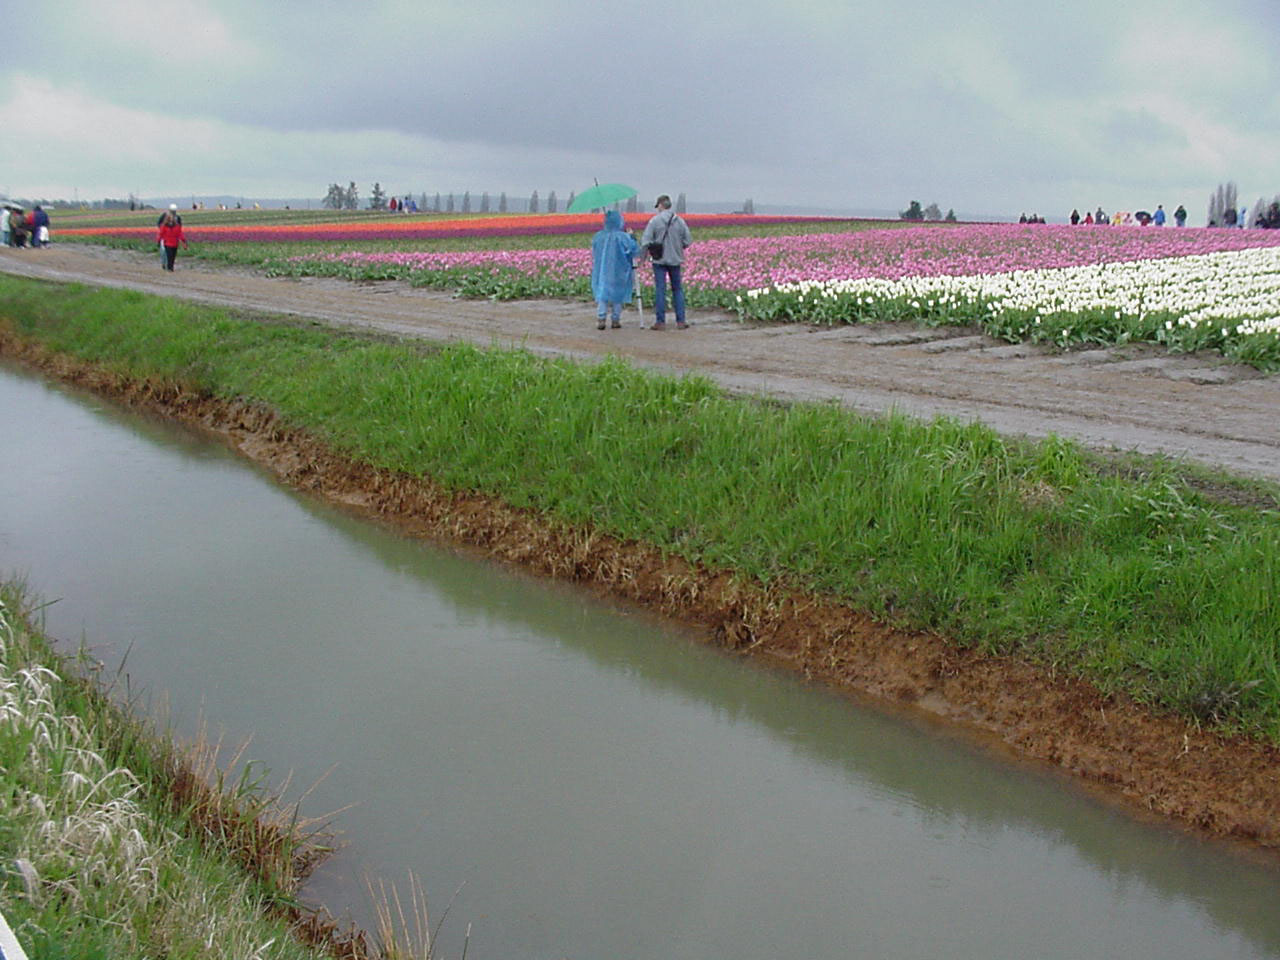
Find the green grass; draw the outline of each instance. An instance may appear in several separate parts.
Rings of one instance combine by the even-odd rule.
[[[0,277],[0,320],[51,347],[133,376],[183,384],[215,395],[255,399],[356,458],[540,511],[550,520],[644,541],[707,567],[831,596],[901,625],[944,632],[958,643],[1028,657],[1192,718],[1280,741],[1280,515],[1274,486],[1187,474],[1158,459],[1122,463],[1094,458],[1066,440],[1014,443],[979,425],[861,417],[832,405],[780,405],[730,397],[704,379],[655,376],[616,360],[584,365],[508,351],[377,342],[298,325],[267,323],[133,293],[69,288]]]
[[[87,672],[86,660],[58,656],[35,624],[20,583],[0,583],[0,847],[0,908],[31,958],[75,958],[166,957],[172,960],[219,960],[226,957],[257,957],[266,960],[312,960],[322,955],[292,940],[284,921],[267,918],[266,907],[290,899],[292,844],[288,841],[248,869],[233,853],[267,803],[255,785],[243,779],[214,798],[207,792],[174,789],[182,759],[174,746],[116,706]]]

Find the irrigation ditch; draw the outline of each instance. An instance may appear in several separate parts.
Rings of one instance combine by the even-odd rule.
[[[1090,685],[1013,658],[986,656],[934,634],[899,630],[825,598],[755,584],[697,568],[648,546],[557,524],[490,498],[451,492],[423,479],[374,468],[341,455],[259,406],[209,397],[172,384],[135,380],[55,353],[6,331],[0,338],[0,355],[130,407],[169,417],[212,434],[272,472],[281,482],[409,535],[463,545],[496,560],[636,604],[696,628],[706,640],[733,656],[752,657],[767,667],[788,670],[890,710],[906,710],[937,718],[946,728],[1010,759],[1051,768],[1141,818],[1159,818],[1200,834],[1236,841],[1272,859],[1280,847],[1280,826],[1273,813],[1280,808],[1280,750],[1266,743],[1221,735],[1175,717],[1157,714],[1120,696],[1104,695]]]

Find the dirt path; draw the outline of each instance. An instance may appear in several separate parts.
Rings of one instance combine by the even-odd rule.
[[[1053,433],[1099,448],[1161,453],[1280,481],[1280,380],[1211,355],[1177,356],[1155,347],[1133,346],[1061,354],[1035,347],[1005,344],[968,331],[919,329],[905,324],[825,329],[799,325],[741,325],[731,315],[691,311],[692,330],[657,333],[640,328],[635,311],[628,312],[623,330],[596,331],[591,305],[558,301],[491,302],[462,300],[397,282],[361,284],[325,279],[272,279],[241,270],[218,269],[180,258],[177,272],[163,273],[154,257],[90,246],[62,245],[44,250],[0,250],[0,270],[29,277],[127,288],[229,307],[307,317],[338,326],[351,326],[434,340],[519,345],[541,354],[586,357],[621,354],[641,365],[671,371],[704,373],[733,390],[766,393],[786,398],[831,399],[865,412],[901,411],[924,417],[942,415],[981,420],[1002,433],[1041,436]]]

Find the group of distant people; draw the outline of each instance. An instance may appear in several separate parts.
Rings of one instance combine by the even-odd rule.
[[[1243,228],[1250,227],[1260,229],[1280,229],[1280,199],[1263,208],[1255,208],[1257,212],[1252,225],[1248,221],[1248,209],[1243,207],[1237,212],[1233,207],[1229,207],[1221,212],[1221,223],[1215,218],[1211,218],[1208,222],[1208,227]]]
[[[41,248],[49,245],[51,236],[49,228],[50,220],[47,212],[37,203],[30,212],[15,204],[7,204],[0,212],[0,246],[18,248],[24,247]]]
[[[417,213],[419,210],[417,203],[411,196],[407,196],[402,199],[393,196],[388,203],[388,207],[391,212],[412,213]]]
[[[1100,206],[1095,212],[1086,212],[1083,218],[1074,208],[1069,218],[1072,225],[1126,225],[1134,223],[1144,226],[1152,225],[1163,228],[1168,218],[1162,204],[1157,206],[1155,212],[1139,211],[1135,213],[1124,211],[1118,211],[1108,215]],[[1179,205],[1172,216],[1176,227],[1185,227],[1187,212],[1183,205]]]
[[[1139,211],[1135,213],[1117,212],[1109,215],[1100,207],[1094,212],[1087,212],[1082,218],[1078,210],[1073,209],[1068,219],[1072,225],[1125,225],[1135,223],[1144,226],[1153,225],[1161,228],[1167,221],[1166,213],[1162,205],[1157,205],[1155,212]],[[1206,226],[1212,228],[1241,228],[1280,229],[1280,199],[1265,208],[1257,208],[1253,223],[1248,222],[1248,208],[1242,208],[1238,211],[1233,207],[1226,208],[1219,217],[1210,218]],[[1185,227],[1188,214],[1184,205],[1179,205],[1171,216],[1176,227]],[[1044,220],[1035,216],[1028,217],[1020,217],[1019,223],[1043,223]]]
[[[1280,199],[1277,199],[1259,213],[1255,220],[1253,226],[1257,228],[1268,229],[1280,229]]]
[[[0,246],[18,248],[25,247],[40,248],[50,245],[49,215],[38,203],[28,212],[17,204],[7,203],[0,211]],[[176,204],[170,204],[168,210],[157,220],[157,245],[161,253],[161,262],[164,269],[173,271],[178,247],[189,246],[183,234],[181,217],[178,213]]]
[[[1167,223],[1168,217],[1162,205],[1157,205],[1155,212],[1139,211],[1135,213],[1120,210],[1108,215],[1100,205],[1096,211],[1088,211],[1082,216],[1077,209],[1073,209],[1067,220],[1073,225],[1126,225],[1134,223],[1144,226],[1153,225],[1161,228]],[[1185,227],[1187,212],[1184,206],[1179,205],[1172,216],[1176,227]],[[1035,214],[1027,218],[1025,214],[1019,218],[1019,223],[1045,223],[1044,219]]]

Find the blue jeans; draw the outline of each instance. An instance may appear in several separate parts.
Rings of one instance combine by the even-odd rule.
[[[607,311],[614,322],[620,320],[622,306],[622,302],[607,302],[600,299],[597,303],[597,318],[601,320],[605,319]]]
[[[656,323],[665,323],[666,303],[666,284],[668,276],[670,277],[676,320],[679,324],[685,323],[685,303],[681,278],[682,267],[678,265],[667,265],[654,262],[653,266],[655,287],[655,313]]]

